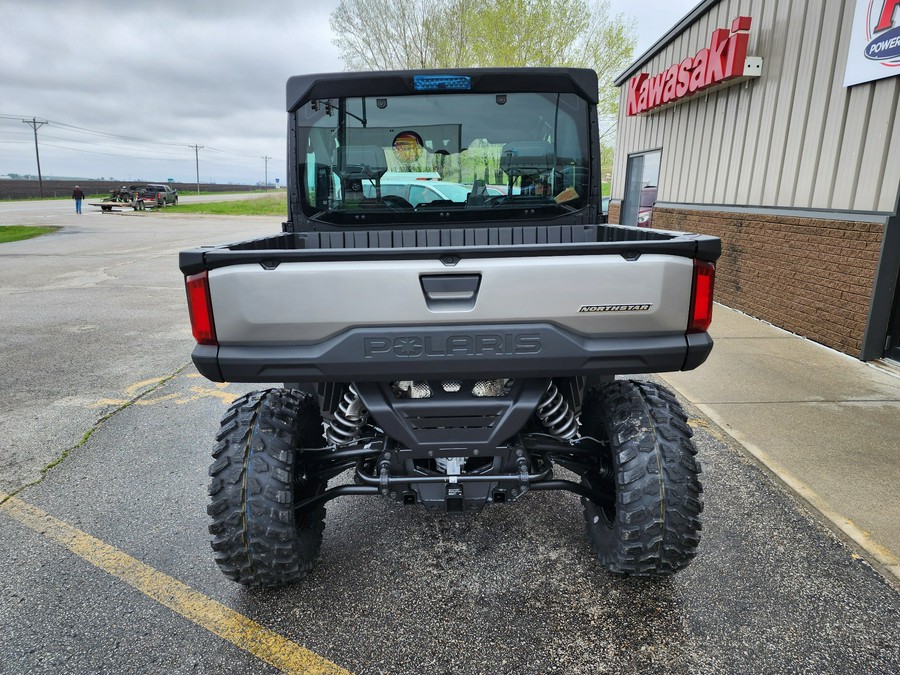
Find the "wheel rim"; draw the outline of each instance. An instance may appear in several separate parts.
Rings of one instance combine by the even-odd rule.
[[[611,476],[608,478],[600,478],[599,491],[600,495],[599,499],[596,503],[599,511],[605,520],[607,525],[611,527],[615,521],[617,512],[616,507],[616,487],[614,478]]]
[[[585,477],[589,488],[598,496],[590,501],[596,509],[599,520],[594,521],[596,525],[602,524],[608,529],[613,527],[617,514],[617,488],[610,453],[607,445],[599,459],[601,470],[592,472]]]

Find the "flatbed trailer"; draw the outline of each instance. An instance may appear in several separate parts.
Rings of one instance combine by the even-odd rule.
[[[145,198],[138,198],[131,202],[125,201],[115,201],[113,200],[89,203],[88,205],[100,207],[103,212],[110,212],[114,209],[123,208],[131,208],[134,210],[144,210],[150,208],[157,208],[158,204],[155,199]]]

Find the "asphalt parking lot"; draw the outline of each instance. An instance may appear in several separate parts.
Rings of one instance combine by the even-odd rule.
[[[0,490],[11,497],[0,506],[0,562],[7,571],[0,580],[0,673],[118,672],[177,673],[351,672],[356,673],[894,673],[900,671],[900,594],[753,463],[717,427],[688,406],[703,467],[706,506],[699,558],[686,570],[670,579],[648,582],[607,575],[593,559],[577,497],[564,493],[533,493],[518,502],[462,517],[445,517],[371,498],[342,498],[329,503],[322,552],[313,574],[295,587],[265,591],[244,589],[220,575],[209,551],[205,509],[209,454],[220,415],[247,386],[208,383],[190,366],[190,338],[176,253],[182,248],[277,231],[278,219],[185,217],[174,214],[71,214],[66,210],[10,213],[0,204],[0,224],[62,224],[56,235],[0,246],[0,349],[4,366],[0,421],[3,457]]]

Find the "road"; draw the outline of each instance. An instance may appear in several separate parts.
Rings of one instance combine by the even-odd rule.
[[[178,250],[203,243],[218,243],[243,237],[243,232],[224,233],[220,220],[200,217],[189,220],[172,215],[143,212],[100,213],[100,209],[85,207],[82,216],[75,215],[72,201],[46,200],[0,203],[0,225],[62,225],[61,232],[37,239],[5,244],[0,252],[0,298],[2,302],[2,349],[5,385],[0,392],[0,431],[4,438],[6,460],[0,468],[0,490],[7,491],[39,478],[41,469],[60,455],[60,448],[71,448],[98,419],[117,407],[96,402],[121,399],[123,386],[148,381],[127,393],[137,396],[162,373],[170,373],[186,363],[185,341],[191,338],[185,319],[183,280],[177,266]],[[244,230],[249,235],[281,230],[279,218],[250,218]],[[184,201],[216,201],[220,196],[185,197]]]
[[[370,498],[345,498],[329,503],[322,554],[312,575],[300,585],[275,591],[246,590],[219,575],[208,547],[205,512],[208,457],[220,415],[245,386],[207,383],[189,364],[191,344],[176,253],[183,248],[278,231],[279,219],[190,217],[164,213],[85,214],[80,217],[64,210],[10,213],[0,204],[0,224],[38,222],[63,226],[57,234],[0,246],[0,356],[4,365],[0,421],[3,492],[16,495],[0,506],[0,562],[8,572],[0,578],[0,673],[116,672],[175,673],[351,672],[356,673],[892,673],[900,671],[900,595],[863,561],[744,456],[718,428],[689,407],[703,466],[707,506],[699,557],[688,569],[670,579],[652,582],[617,578],[603,572],[592,556],[576,496],[541,492],[465,517],[444,517]]]
[[[0,201],[0,225],[27,224],[39,224],[66,215],[74,215],[74,200],[46,199],[42,200]],[[237,200],[268,196],[267,192],[211,194],[194,195],[181,192],[179,196],[180,203],[185,204],[216,202]],[[98,211],[97,207],[91,207],[89,203],[96,200],[88,198],[83,203],[84,215]]]

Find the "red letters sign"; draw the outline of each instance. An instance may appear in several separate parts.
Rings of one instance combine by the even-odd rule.
[[[639,115],[673,103],[680,99],[688,98],[705,89],[739,77],[743,76],[749,38],[751,17],[740,16],[732,21],[731,30],[719,29],[713,31],[709,47],[701,49],[695,56],[686,58],[653,77],[646,73],[641,73],[629,80],[626,111],[628,116]]]
[[[888,29],[893,26],[892,18],[895,10],[900,8],[900,0],[886,0],[882,9],[878,25],[874,28],[875,32],[880,32]]]

